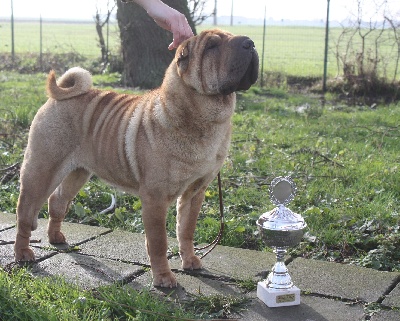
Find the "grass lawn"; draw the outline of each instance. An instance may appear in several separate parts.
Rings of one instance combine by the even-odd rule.
[[[0,269],[0,320],[32,320],[66,320],[70,321],[119,320],[152,321],[171,320],[171,316],[175,316],[175,320],[188,320],[197,317],[192,308],[172,303],[164,298],[156,297],[146,290],[138,292],[130,288],[117,285],[102,287],[92,291],[80,289],[73,285],[69,284],[60,278],[51,277],[35,278],[23,269],[6,272]]]

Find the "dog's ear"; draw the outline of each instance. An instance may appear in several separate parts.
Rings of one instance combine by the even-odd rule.
[[[179,48],[180,50],[176,61],[178,66],[179,74],[180,74],[184,73],[187,69],[189,64],[189,43],[186,43],[183,47]]]

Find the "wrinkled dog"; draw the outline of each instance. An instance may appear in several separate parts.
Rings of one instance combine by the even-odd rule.
[[[177,199],[177,236],[183,269],[201,269],[201,260],[194,254],[193,237],[197,219],[207,186],[218,173],[228,152],[231,133],[231,119],[235,105],[235,91],[248,89],[256,81],[258,74],[258,57],[253,43],[248,37],[238,36],[219,30],[209,30],[187,40],[180,45],[172,62],[167,70],[161,87],[142,96],[129,95],[93,89],[90,73],[78,67],[68,70],[57,82],[53,71],[49,75],[47,85],[49,99],[39,110],[32,123],[21,173],[21,186],[17,209],[17,233],[15,245],[15,260],[20,261],[34,260],[34,255],[29,246],[30,232],[36,229],[38,212],[47,199],[49,212],[48,235],[50,243],[64,243],[66,239],[61,231],[61,224],[72,200],[93,173],[110,184],[122,190],[139,196],[142,203],[142,214],[146,235],[146,244],[155,286],[176,287],[176,278],[170,269],[166,254],[167,250],[166,217],[168,206]]]

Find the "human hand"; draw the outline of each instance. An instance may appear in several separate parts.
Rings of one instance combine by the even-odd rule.
[[[161,1],[147,1],[146,5],[143,0],[143,6],[147,11],[150,17],[152,17],[159,26],[173,33],[173,42],[169,45],[168,49],[172,50],[178,47],[180,43],[193,35],[193,33],[188,23],[186,18],[183,14],[172,8],[167,5]]]

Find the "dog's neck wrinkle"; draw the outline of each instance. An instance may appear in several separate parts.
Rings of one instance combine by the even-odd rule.
[[[194,91],[189,93],[186,89],[185,95],[182,97],[182,90],[179,96],[178,93],[169,92],[164,97],[160,97],[160,102],[162,103],[165,115],[169,119],[170,123],[174,124],[178,127],[190,127],[194,131],[197,129],[202,130],[205,126],[215,124],[230,122],[230,119],[233,114],[235,102],[235,96],[234,94],[229,97],[221,96],[223,95],[210,96],[201,95]],[[182,100],[177,104],[177,99]],[[179,109],[175,108],[178,106],[182,107]],[[202,96],[200,100],[198,96]]]
[[[199,126],[203,128],[205,123],[223,123],[230,120],[233,113],[236,102],[236,94],[234,93],[227,95],[208,95],[198,92],[194,89],[187,86],[182,78],[178,74],[175,66],[172,63],[169,68],[173,69],[172,72],[167,72],[168,77],[164,78],[162,86],[170,90],[159,90],[158,94],[165,110],[166,115],[168,116],[170,121],[178,126],[190,126],[194,129]],[[183,107],[177,111],[176,106]],[[178,99],[181,103],[176,103]],[[199,101],[203,102],[200,105]]]

